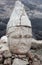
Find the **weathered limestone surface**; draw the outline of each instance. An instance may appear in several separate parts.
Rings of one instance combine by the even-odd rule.
[[[32,39],[32,44],[31,45],[32,49],[36,49],[34,50],[39,49],[37,50],[42,49],[42,40],[38,40]]]
[[[1,41],[2,43],[0,43],[0,65],[27,65],[28,63],[29,65],[42,65],[42,56],[41,55],[38,55],[36,54],[34,55],[32,53],[30,54],[30,51],[28,55],[28,57],[26,55],[16,55],[16,54],[13,54],[11,55],[10,50],[9,50],[9,47],[7,46],[7,43],[5,43]],[[31,64],[31,60],[29,58],[33,58],[33,63]],[[3,50],[3,49],[5,49]],[[34,57],[34,58],[33,57]]]
[[[40,60],[37,55],[36,56],[28,53],[29,50],[30,50],[31,47],[31,42],[32,42],[32,29],[31,29],[31,23],[25,11],[23,3],[20,2],[20,1],[16,1],[15,6],[14,6],[14,10],[13,11],[7,26],[8,44],[9,45],[9,48],[10,49],[9,52],[8,51],[5,52],[5,51],[3,55],[5,59],[4,59],[4,65],[11,65],[12,64],[12,65],[28,65],[29,64],[29,65],[40,65]],[[11,54],[10,54],[10,51],[11,51]],[[12,54],[12,56],[11,55]],[[9,53],[9,54],[8,53]],[[27,53],[27,54],[26,53]]]
[[[9,40],[8,45],[9,43],[9,47],[12,53],[19,53],[17,54],[21,53],[25,53],[29,51],[27,50],[29,50],[31,46],[32,32],[31,26],[31,22],[28,17],[25,11],[24,6],[20,1],[16,1],[13,12],[8,23],[7,28],[8,40]]]
[[[26,59],[27,60],[23,60],[16,58],[15,58],[12,65],[27,65],[28,64],[28,60]]]
[[[11,58],[12,56],[9,49],[8,44],[7,36],[3,36],[2,38],[1,36],[0,43],[0,65],[8,65],[6,64],[11,65]]]

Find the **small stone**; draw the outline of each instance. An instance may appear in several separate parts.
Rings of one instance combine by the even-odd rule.
[[[3,57],[4,56],[0,55],[0,63],[4,62],[3,61]]]
[[[29,61],[33,61],[34,55],[34,54],[29,51],[27,54],[26,54],[29,59]]]
[[[0,51],[0,55],[4,54],[3,53],[3,51]]]
[[[16,57],[12,56],[12,60],[13,59]]]
[[[37,62],[37,59],[35,57],[34,61]]]
[[[35,58],[34,57],[33,65],[40,65],[40,60],[38,60]]]
[[[34,58],[35,58],[39,60],[40,60],[40,56],[36,54],[35,53]]]
[[[19,58],[26,58],[26,55],[18,55]]]
[[[8,58],[11,57],[11,53],[7,50],[6,51],[5,50],[3,54],[4,58]]]
[[[11,58],[7,58],[6,60],[5,58],[4,65],[11,65]]]
[[[4,65],[2,64],[0,64],[0,65]]]
[[[40,62],[33,62],[33,65],[40,65]]]

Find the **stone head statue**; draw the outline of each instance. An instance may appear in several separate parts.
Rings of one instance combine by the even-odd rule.
[[[16,54],[21,53],[19,54],[24,53],[25,53],[29,51],[31,46],[32,32],[31,26],[31,22],[28,17],[26,13],[24,7],[24,3],[23,5],[20,1],[16,1],[15,6],[12,13],[9,21],[7,25],[7,30],[8,38],[8,42],[10,50],[12,53],[18,53]]]

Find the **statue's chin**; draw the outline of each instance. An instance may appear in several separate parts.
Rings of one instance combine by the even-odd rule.
[[[12,52],[13,54],[24,55],[28,52],[22,52],[18,51],[16,52]]]
[[[27,50],[23,50],[25,51],[18,49],[13,50],[15,49],[11,49],[11,52],[14,54],[25,55],[27,52]]]

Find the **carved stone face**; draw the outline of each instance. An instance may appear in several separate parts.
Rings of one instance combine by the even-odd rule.
[[[29,18],[26,13],[24,8],[24,4],[20,1],[16,1],[15,6],[9,21],[7,27],[7,33],[9,33],[8,38],[9,42],[8,40],[9,44],[10,50],[12,53],[25,53],[30,49],[31,45],[31,39],[32,35],[31,28],[31,20],[30,22]]]
[[[30,49],[31,45],[31,39],[32,35],[31,28],[25,27],[19,26],[21,27],[15,27],[11,28],[11,30],[14,29],[13,32],[10,32],[8,38],[9,46],[12,53],[25,53]]]

